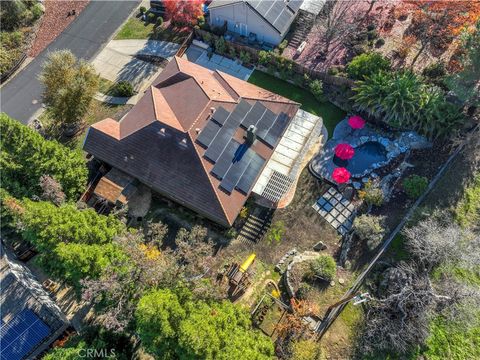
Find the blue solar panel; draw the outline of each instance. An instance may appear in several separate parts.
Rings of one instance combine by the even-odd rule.
[[[215,165],[212,170],[212,173],[220,179],[222,179],[225,174],[228,170],[233,161],[235,153],[238,148],[240,144],[234,140],[231,140],[222,153],[218,159]]]
[[[263,137],[263,138],[267,144],[268,144],[272,147],[274,147],[279,138],[283,133],[284,130],[288,124],[288,122],[289,118],[287,114],[283,113],[281,113],[275,120],[272,126],[269,130],[266,136]]]
[[[32,311],[28,309],[24,309],[6,324],[2,324],[0,330],[0,360],[20,360],[24,358],[29,354],[46,338],[51,334],[50,328]]]
[[[220,185],[223,189],[230,193],[231,193],[237,184],[239,180],[246,170],[250,164],[252,159],[255,155],[254,151],[246,147],[242,150],[242,146],[237,149],[237,153],[242,152],[242,154],[236,154],[239,158],[237,162],[232,163],[230,167],[224,177]]]
[[[215,121],[222,125],[224,124],[230,113],[225,109],[223,107],[219,107],[215,112],[212,117]]]
[[[216,123],[212,121],[209,121],[201,132],[197,138],[197,142],[198,142],[208,148],[215,137],[219,131],[221,127]]]
[[[248,194],[263,165],[265,161],[262,157],[255,153],[248,167],[243,174],[237,184],[236,188],[246,194]]]

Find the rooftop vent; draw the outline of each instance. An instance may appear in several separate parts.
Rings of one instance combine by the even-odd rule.
[[[183,138],[179,143],[180,146],[184,148],[187,148],[188,147],[187,140],[186,138]]]
[[[166,130],[165,128],[161,128],[158,132],[159,135],[164,136],[166,135]]]
[[[249,144],[253,144],[256,138],[256,133],[257,129],[255,125],[250,125],[247,130],[246,135],[246,142]]]

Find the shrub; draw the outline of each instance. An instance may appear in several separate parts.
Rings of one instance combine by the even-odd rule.
[[[135,93],[133,86],[130,82],[126,81],[121,81],[116,83],[113,87],[112,92],[114,96],[123,97],[130,97],[134,95]]]
[[[376,47],[378,48],[384,45],[385,44],[385,40],[383,38],[379,38],[379,40],[378,38],[375,44]]]
[[[367,245],[370,250],[374,250],[381,242],[386,231],[383,225],[384,217],[377,216],[365,214],[358,216],[354,219],[353,227],[354,231],[361,240],[366,241]]]
[[[273,223],[268,231],[266,235],[266,238],[267,242],[271,243],[276,242],[274,243],[279,243],[282,239],[285,233],[285,225],[283,221],[278,221],[274,223]]]
[[[42,16],[43,12],[43,9],[41,4],[40,3],[36,3],[31,9],[33,21],[34,21],[38,19]]]
[[[155,23],[156,19],[156,15],[153,13],[151,12],[147,14],[147,21],[151,23]]]
[[[323,84],[321,80],[316,79],[316,80],[311,81],[309,85],[310,92],[313,94],[316,99],[320,101],[324,101]]]
[[[365,201],[369,206],[381,206],[383,203],[384,199],[383,195],[383,191],[375,184],[370,180],[365,184],[365,185],[364,189],[359,191],[359,197]]]
[[[236,230],[233,227],[226,230],[224,234],[226,238],[231,239],[235,239],[238,234]]]
[[[321,360],[325,358],[325,356],[323,353],[321,345],[316,341],[309,339],[304,340],[297,340],[291,343],[291,352],[292,354],[291,359],[300,360]]]
[[[243,64],[249,64],[251,59],[251,57],[249,53],[245,51],[241,51],[240,54],[240,59]]]
[[[378,34],[376,30],[370,30],[372,31],[368,31],[367,36],[368,40],[374,40],[378,38]]]
[[[259,50],[258,57],[259,63],[263,65],[268,65],[271,59],[271,53],[263,50],[261,50],[260,52]]]
[[[203,34],[202,38],[205,43],[209,45],[212,45],[212,35],[209,33],[207,32]]]
[[[225,40],[222,36],[215,40],[215,46],[214,44],[215,50],[218,54],[222,55],[225,53],[226,49],[226,42]]]
[[[390,61],[379,54],[374,52],[362,54],[353,58],[347,66],[347,72],[348,76],[352,78],[357,80],[361,80],[372,75],[372,74],[377,73],[380,71],[388,71],[390,68]]]
[[[162,26],[164,21],[162,17],[160,15],[156,20],[156,25],[157,27],[161,27]]]
[[[444,83],[443,78],[447,75],[444,62],[440,61],[441,62],[436,62],[430,65],[423,69],[422,74],[427,80],[429,82],[439,86],[444,86]]]
[[[425,177],[419,176],[414,174],[404,179],[403,184],[404,189],[408,197],[412,199],[416,199],[422,195],[428,186],[428,179]]]
[[[235,59],[237,54],[236,51],[235,47],[231,46],[228,47],[228,52],[229,56],[233,59]]]
[[[142,6],[139,8],[140,14],[144,15],[147,10],[145,6]]]
[[[239,216],[241,219],[245,219],[247,218],[249,214],[249,210],[248,207],[245,206],[244,205],[240,211]]]
[[[297,298],[301,300],[305,300],[308,296],[312,289],[312,286],[307,283],[303,282],[301,282],[301,283],[295,294]]]
[[[368,24],[367,27],[367,31],[374,31],[375,29],[375,25],[373,24]]]
[[[365,45],[359,44],[355,45],[354,45],[352,49],[354,54],[356,55],[360,55],[366,52],[367,52],[367,47],[366,49]]]
[[[286,39],[282,41],[278,46],[280,54],[282,54],[285,49],[288,45],[288,41]]]
[[[455,213],[457,221],[463,226],[474,225],[476,224],[478,226],[480,223],[480,174],[477,174],[474,180],[472,185],[465,189],[463,197],[458,204]]]
[[[335,276],[336,272],[336,263],[332,256],[328,255],[321,255],[317,258],[310,261],[310,269],[313,275],[317,276],[324,279],[328,281],[332,280]]]

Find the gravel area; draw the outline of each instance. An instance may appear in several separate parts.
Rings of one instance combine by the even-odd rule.
[[[44,2],[45,8],[45,14],[44,16],[33,45],[29,52],[28,56],[35,57],[43,50],[76,18],[89,2],[89,0],[67,1],[51,0],[47,0]],[[75,15],[68,16],[68,13],[73,11],[75,9]]]

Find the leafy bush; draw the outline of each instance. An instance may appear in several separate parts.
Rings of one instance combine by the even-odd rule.
[[[263,65],[268,65],[271,59],[271,53],[263,50],[261,50],[260,52],[259,50],[258,57],[259,63]]]
[[[377,216],[365,214],[358,216],[354,219],[353,227],[354,231],[361,240],[366,241],[367,245],[370,250],[374,250],[381,242],[386,231],[383,225],[384,217]]]
[[[241,51],[240,54],[240,59],[243,64],[249,64],[251,59],[251,57],[249,53],[245,51]]]
[[[314,95],[315,98],[320,101],[324,101],[325,100],[323,90],[323,84],[321,80],[317,79],[312,81],[311,81],[309,85],[310,92]]]
[[[156,25],[157,27],[161,27],[163,25],[164,21],[162,17],[160,15],[156,20]]]
[[[147,10],[145,6],[140,6],[139,10],[141,15],[145,14],[145,13]]]
[[[126,81],[118,81],[112,88],[111,92],[113,96],[124,97],[130,97],[134,95],[135,91],[132,84],[130,82]]]
[[[369,206],[381,206],[383,203],[384,199],[383,195],[383,191],[370,180],[365,184],[364,189],[359,191],[359,197],[365,201]]]
[[[245,206],[244,205],[240,211],[239,216],[241,219],[245,219],[247,218],[249,214],[249,210],[248,207]]]
[[[368,40],[376,40],[374,39],[378,38],[378,34],[376,30],[373,29],[373,30],[368,31],[367,36]]]
[[[266,240],[270,243],[274,243],[272,242],[278,243],[281,241],[285,233],[285,225],[283,221],[278,221],[274,223],[273,223],[268,231],[266,235]]]
[[[390,68],[390,61],[379,54],[374,52],[362,54],[353,58],[347,66],[347,73],[351,78],[359,80],[363,79],[370,76],[375,73],[382,71],[388,71]]]
[[[233,59],[235,59],[237,55],[237,54],[236,50],[234,46],[229,46],[228,49],[228,55]]]
[[[38,19],[42,16],[43,12],[43,11],[42,7],[40,3],[36,3],[31,9],[33,20],[34,21]]]
[[[73,200],[84,191],[87,180],[87,170],[82,152],[77,150],[71,150],[54,141],[48,141],[35,131],[2,113],[0,117],[0,132],[2,136],[0,140],[0,147],[2,155],[2,169],[0,176],[2,186],[14,196],[19,198],[35,196],[41,196],[42,191],[39,185],[41,175],[48,175],[59,182],[68,200]]]
[[[225,39],[221,36],[215,40],[215,45],[214,43],[215,50],[218,54],[222,55],[225,53],[226,49],[226,43]]]
[[[435,62],[423,69],[422,74],[425,78],[427,82],[428,82],[441,87],[446,87],[446,85],[444,79],[446,77],[447,73],[446,71],[444,62],[440,61],[441,62]]]
[[[378,48],[384,45],[385,44],[385,40],[383,38],[379,38],[375,43],[375,46]]]
[[[150,11],[147,15],[147,21],[150,23],[155,23],[156,19],[156,14],[155,14],[151,12]]]
[[[328,281],[332,280],[335,276],[336,272],[336,263],[332,256],[328,255],[320,255],[319,257],[310,261],[310,269],[312,274],[322,278]]]
[[[301,282],[301,283],[295,294],[298,299],[305,300],[308,296],[308,295],[312,290],[312,286],[307,283],[303,282]]]
[[[278,45],[279,51],[280,49],[280,54],[282,54],[285,49],[288,45],[288,41],[285,39]]]
[[[353,98],[357,107],[370,115],[382,120],[392,127],[413,129],[432,139],[440,137],[452,136],[465,119],[457,106],[446,101],[444,93],[436,87],[430,87],[423,83],[419,77],[408,71],[390,73],[384,72],[377,72],[362,80],[357,81]]]
[[[310,340],[297,340],[292,343],[292,347],[291,351],[292,355],[291,359],[300,360],[321,360],[325,358],[323,354],[321,345],[317,342],[309,339]]]
[[[404,179],[403,184],[404,189],[408,197],[412,199],[416,199],[422,195],[426,189],[428,185],[428,179],[425,177],[419,176],[414,174]]]

